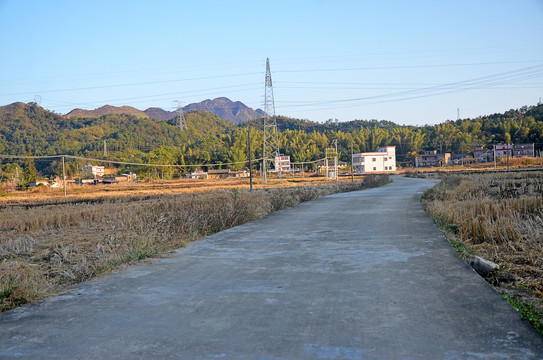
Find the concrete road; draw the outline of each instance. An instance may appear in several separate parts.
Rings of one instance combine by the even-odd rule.
[[[394,177],[394,183],[380,188],[331,196],[276,213],[261,220],[222,232],[179,251],[178,256],[150,265],[136,267],[98,280],[82,284],[74,291],[59,297],[0,314],[0,358],[57,359],[362,359],[543,359],[543,341],[497,293],[457,256],[419,205],[420,194],[435,181]]]

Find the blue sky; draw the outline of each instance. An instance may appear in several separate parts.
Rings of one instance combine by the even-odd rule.
[[[526,105],[535,105],[543,95],[543,0],[373,1],[282,0],[271,2],[247,1],[64,1],[0,0],[0,106],[17,101],[30,102],[39,94],[42,107],[64,114],[74,108],[94,109],[103,105],[129,105],[141,109],[158,106],[171,111],[176,100],[185,104],[223,96],[255,108],[262,107],[266,58],[270,57],[276,114],[322,122],[330,118],[345,121],[356,119],[383,119],[410,125],[437,124],[449,119],[464,118],[500,112]]]

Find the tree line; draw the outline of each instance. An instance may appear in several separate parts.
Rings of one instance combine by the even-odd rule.
[[[126,114],[95,117],[69,118],[50,112],[33,103],[15,103],[0,108],[0,155],[30,155],[37,156],[65,154],[116,161],[146,164],[208,164],[245,162],[249,159],[248,132],[250,128],[252,141],[251,152],[253,159],[262,158],[262,122],[257,120],[237,125],[206,112],[200,111],[186,113],[187,130],[181,130],[175,126],[175,119],[167,121],[157,121]],[[445,122],[437,125],[411,126],[400,125],[384,120],[355,120],[347,122],[332,120],[322,123],[277,116],[278,133],[281,153],[290,155],[293,162],[309,162],[323,158],[327,147],[336,139],[341,160],[350,162],[351,148],[354,153],[374,151],[381,146],[395,146],[399,164],[405,166],[413,163],[415,154],[425,150],[435,150],[460,154],[472,152],[473,146],[490,146],[497,143],[536,143],[536,149],[543,147],[543,105],[527,106],[503,113]],[[5,181],[11,179],[16,175],[27,182],[41,175],[45,176],[58,175],[62,165],[58,160],[36,161],[26,160],[17,162],[4,159],[0,166],[0,180]],[[144,176],[157,175],[152,167],[119,165],[118,172],[132,171]],[[76,177],[82,163],[70,160],[66,162],[67,174]],[[166,168],[161,175],[170,178],[180,172],[179,168]],[[234,169],[246,167],[246,163],[227,166]],[[183,168],[187,171],[195,168]]]

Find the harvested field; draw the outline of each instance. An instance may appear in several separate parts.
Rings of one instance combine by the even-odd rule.
[[[249,178],[229,178],[228,179],[212,180],[190,179],[154,181],[150,182],[142,181],[103,185],[82,185],[68,184],[67,193],[64,197],[64,190],[59,188],[37,187],[29,190],[0,194],[0,206],[28,204],[30,206],[37,204],[48,204],[78,202],[82,200],[89,201],[101,201],[107,199],[124,197],[141,198],[157,195],[200,192],[204,191],[237,189],[241,191],[249,188]],[[268,179],[268,184],[261,184],[260,178],[254,180],[254,189],[264,189],[282,187],[308,186],[326,183],[324,177],[286,177],[281,180],[276,178]],[[351,177],[341,177],[339,182],[351,182]],[[356,174],[354,180],[359,180],[363,176]]]
[[[489,162],[481,163],[477,162],[460,165],[456,165],[420,167],[418,169],[418,174],[437,173],[473,172],[501,171],[506,172],[508,167],[507,159],[503,157],[500,157],[495,166],[493,162]],[[543,159],[539,157],[533,158],[524,157],[522,158],[509,158],[509,170],[540,170],[543,164]],[[409,174],[413,174],[417,172],[417,169],[412,167],[406,167],[399,172]]]
[[[543,177],[541,172],[508,172],[503,173],[491,173],[443,175],[443,181],[423,196],[423,206],[445,233],[450,242],[465,259],[477,254],[500,265],[500,270],[487,276],[487,280],[492,284],[507,298],[512,298],[531,306],[535,312],[541,312],[543,308]]]
[[[278,210],[333,193],[357,190],[382,185],[388,181],[387,175],[366,176],[354,182],[323,183],[303,186],[282,186],[256,190],[252,193],[236,188],[191,192],[169,193],[166,188],[156,193],[124,193],[117,196],[73,196],[67,200],[62,197],[22,198],[17,202],[12,199],[0,207],[0,310],[4,311],[28,302],[59,293],[72,285],[115,270],[123,266],[155,256],[163,256],[169,252],[197,239],[260,217]]]

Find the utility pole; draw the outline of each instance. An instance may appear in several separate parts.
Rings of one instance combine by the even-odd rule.
[[[251,129],[249,125],[248,127],[248,143],[249,161],[249,165],[250,185],[250,191],[252,194],[253,190],[253,185],[252,166],[252,159],[251,140]]]
[[[328,165],[328,149],[326,149],[325,156],[325,180],[327,183],[329,174]]]
[[[337,138],[335,141],[335,159],[334,157],[335,163],[335,177],[336,183],[338,180],[338,157],[337,142]]]
[[[63,155],[62,159],[63,173],[63,180],[64,196],[66,196],[67,195],[66,190],[66,180],[65,163],[65,158]]]
[[[104,157],[108,156],[107,155],[107,148],[106,141],[104,138]]]
[[[354,175],[353,170],[354,156],[353,147],[353,143],[351,143],[351,182],[354,183]]]
[[[507,172],[509,172],[510,171],[509,166],[509,144],[506,144],[507,161]]]
[[[496,146],[494,143],[493,147],[494,159],[494,168],[495,172],[497,169],[496,150]]]

